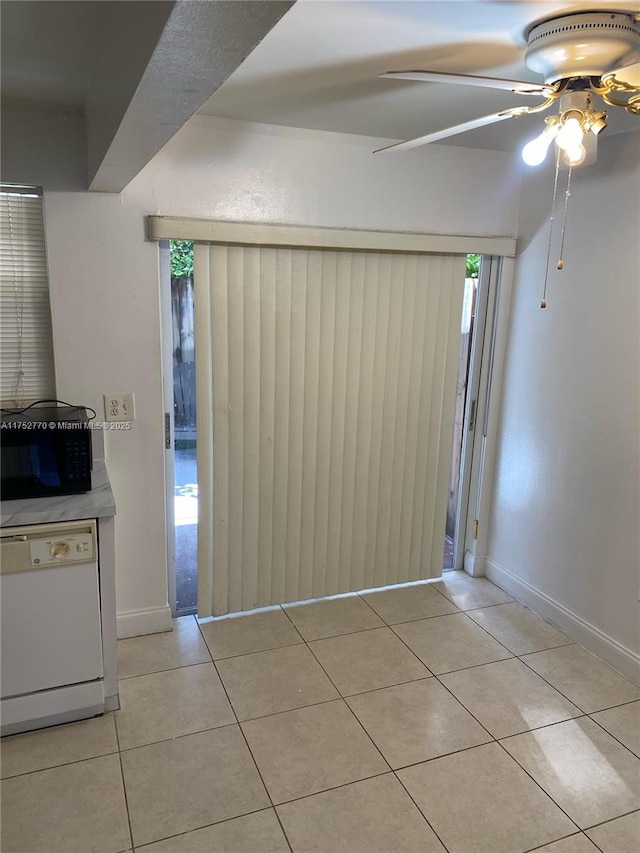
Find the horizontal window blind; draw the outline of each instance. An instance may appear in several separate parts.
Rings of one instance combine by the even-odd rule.
[[[55,398],[55,382],[51,317],[46,257],[42,194],[38,188],[2,184],[0,188],[0,398],[5,405],[20,406],[35,400]]]

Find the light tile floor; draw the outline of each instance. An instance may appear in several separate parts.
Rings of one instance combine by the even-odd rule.
[[[534,850],[552,853],[636,853],[640,848],[640,690],[489,582],[452,572],[443,581],[198,623],[194,616],[177,619],[172,633],[124,640],[119,643],[121,711],[100,718],[2,739],[2,852],[7,853],[297,853],[523,853]]]

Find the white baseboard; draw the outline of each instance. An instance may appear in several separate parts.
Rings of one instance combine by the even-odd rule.
[[[494,583],[529,608],[550,622],[577,643],[610,665],[627,678],[640,686],[640,656],[558,602],[535,588],[489,558],[485,559],[485,576]]]
[[[464,571],[472,577],[480,577],[484,576],[486,567],[486,558],[475,555],[466,549],[464,555],[463,567]]]
[[[170,606],[166,605],[162,607],[122,612],[117,614],[117,638],[121,639],[134,637],[149,634],[170,631],[172,627],[172,619]]]

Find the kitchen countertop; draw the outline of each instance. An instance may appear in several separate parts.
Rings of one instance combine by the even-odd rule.
[[[116,512],[115,502],[105,464],[102,460],[95,460],[92,474],[92,491],[79,494],[4,501],[0,503],[0,527],[8,527],[114,516]]]

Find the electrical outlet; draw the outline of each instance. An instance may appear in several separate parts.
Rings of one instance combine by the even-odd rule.
[[[127,422],[135,420],[135,402],[133,393],[117,394],[104,395],[105,417],[107,422]]]

